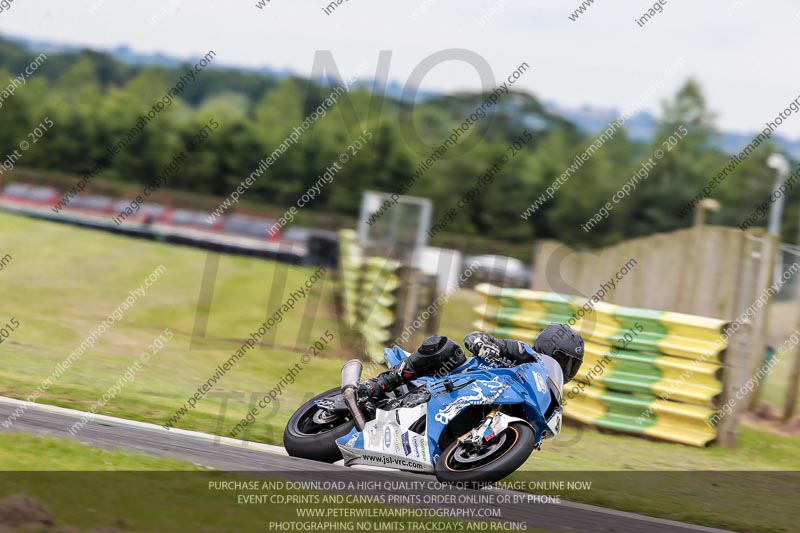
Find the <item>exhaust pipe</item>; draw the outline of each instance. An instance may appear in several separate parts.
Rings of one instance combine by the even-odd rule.
[[[345,364],[342,368],[342,381],[341,390],[347,405],[354,418],[355,424],[359,431],[363,431],[366,424],[366,420],[358,405],[357,392],[357,388],[360,381],[361,373],[363,368],[361,362],[356,359],[352,359]]]

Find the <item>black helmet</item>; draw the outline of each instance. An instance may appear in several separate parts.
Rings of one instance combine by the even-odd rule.
[[[569,382],[578,371],[583,361],[584,347],[584,342],[579,333],[567,325],[554,323],[549,325],[538,335],[533,346],[534,351],[550,356],[558,362],[564,374],[564,383]]]
[[[444,336],[433,336],[424,340],[420,347],[407,358],[417,376],[418,375],[429,375],[442,372],[446,373],[462,364],[466,361],[466,357],[461,347],[455,342]]]

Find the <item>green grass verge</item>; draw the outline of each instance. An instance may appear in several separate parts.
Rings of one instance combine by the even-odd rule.
[[[192,337],[208,252],[130,238],[0,213],[0,251],[13,257],[0,274],[4,294],[0,306],[0,324],[15,319],[20,325],[2,344],[3,365],[0,375],[0,393],[25,400],[128,296],[161,264],[166,269],[141,298],[64,373],[48,387],[37,401],[84,410],[93,407],[167,327],[175,335],[100,412],[105,414],[164,424],[281,304],[316,271],[253,258],[221,256],[205,334]],[[287,314],[265,346],[256,346],[232,368],[178,425],[184,428],[226,433],[245,415],[251,403],[273,389],[290,368],[299,362],[308,345],[329,330],[337,337],[320,355],[311,360],[279,396],[279,408],[268,412],[246,437],[279,443],[288,413],[311,393],[337,385],[341,357],[350,357],[331,306],[333,283],[327,278],[315,286],[322,297],[303,300]]]
[[[176,471],[195,471],[203,469],[182,461],[155,457],[129,452],[91,448],[70,440],[28,435],[19,433],[0,433],[0,472],[19,471],[127,471],[131,470]]]
[[[545,491],[569,501],[580,502],[682,522],[737,531],[787,533],[797,531],[796,497],[798,488],[797,473],[773,472],[692,472],[577,472],[538,472],[534,474],[517,473],[506,479],[509,483],[536,482],[564,483],[568,487]],[[569,488],[570,481],[574,483],[582,489]]]

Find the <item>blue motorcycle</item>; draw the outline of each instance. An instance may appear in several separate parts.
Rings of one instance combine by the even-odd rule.
[[[526,461],[534,449],[540,449],[543,440],[555,437],[560,432],[562,420],[561,392],[563,387],[563,374],[557,362],[548,356],[537,354],[537,361],[510,368],[496,368],[477,356],[443,376],[422,377],[377,400],[358,396],[358,389],[362,366],[359,360],[347,361],[342,370],[342,386],[321,394],[302,405],[289,420],[284,435],[284,446],[291,456],[332,463],[343,459],[345,465],[370,465],[422,473],[434,473],[439,481],[453,483],[491,483],[508,476]],[[386,362],[392,367],[410,355],[398,347],[385,349]]]

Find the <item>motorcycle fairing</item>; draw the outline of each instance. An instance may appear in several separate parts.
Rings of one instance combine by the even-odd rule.
[[[425,403],[409,408],[397,408],[389,411],[377,409],[375,419],[368,422],[361,433],[355,428],[347,435],[336,441],[342,453],[346,467],[357,464],[398,468],[404,470],[432,473],[434,469],[433,455],[429,446],[427,436],[415,432],[410,429],[421,417],[427,416],[427,407]]]
[[[389,467],[418,472],[433,472],[436,458],[441,454],[438,444],[447,424],[463,411],[473,405],[521,405],[525,414],[525,419],[504,415],[497,417],[486,430],[485,438],[492,438],[494,433],[502,431],[512,421],[523,421],[534,429],[537,443],[546,438],[553,438],[561,429],[560,388],[555,385],[548,372],[548,361],[541,356],[537,361],[510,368],[496,368],[475,356],[443,377],[423,376],[413,382],[417,387],[425,386],[432,396],[428,402],[412,407],[401,407],[390,410],[377,409],[375,419],[367,423],[362,433],[355,429],[336,441],[348,466],[357,464]],[[409,355],[399,348],[384,350],[388,361],[393,367]],[[423,415],[425,419],[424,431],[420,434],[411,430]]]
[[[476,357],[444,378],[420,378],[425,384],[432,396],[429,402],[428,431],[429,438],[437,442],[445,426],[464,410],[473,405],[521,405],[525,414],[524,421],[534,429],[537,443],[547,436],[554,436],[555,419],[552,428],[545,419],[543,414],[548,413],[548,419],[561,410],[556,397],[555,402],[546,384],[546,369],[539,363],[529,363],[512,368],[497,368],[491,367]],[[446,380],[453,391],[449,393]]]
[[[435,414],[428,417],[429,437],[437,442],[443,428],[440,421],[446,418],[450,420],[468,406],[480,404],[521,404],[526,415],[526,422],[534,429],[537,443],[546,438],[554,438],[561,430],[561,392],[563,388],[563,375],[557,362],[548,356],[532,352],[527,345],[527,350],[535,357],[537,361],[510,368],[495,367],[478,357],[474,357],[442,378],[424,376],[415,381],[416,386],[424,384],[433,395],[430,404],[435,401],[439,402],[439,410],[445,409],[445,414],[439,416],[439,421],[434,420]],[[479,392],[475,389],[470,390],[475,397],[472,401],[458,400],[458,387],[472,379],[479,381],[498,381],[506,386],[492,401],[478,398]],[[393,366],[410,354],[395,346],[384,350],[387,361]],[[441,397],[445,381],[450,381],[455,391],[451,393],[449,399]],[[481,385],[481,390],[487,398],[494,396],[490,389],[497,388],[496,384]],[[452,417],[446,416],[457,410]]]

